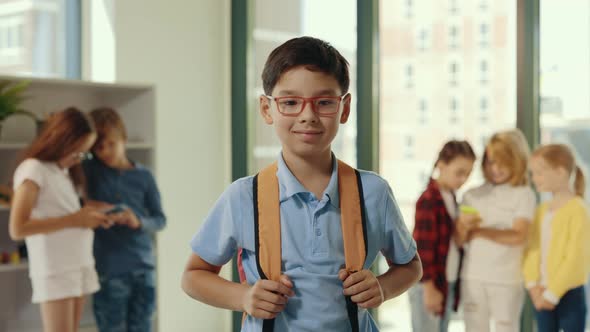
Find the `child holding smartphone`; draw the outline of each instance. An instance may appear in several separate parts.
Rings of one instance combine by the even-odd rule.
[[[164,228],[166,221],[161,205],[159,191],[153,176],[149,170],[142,165],[129,159],[126,154],[125,147],[127,137],[125,127],[121,118],[115,110],[107,108],[100,108],[89,113],[96,125],[98,135],[97,140],[92,149],[95,158],[84,163],[84,168],[88,181],[89,198],[107,210],[109,220],[115,225],[107,230],[96,230],[94,250],[101,287],[100,291],[94,295],[94,314],[100,331],[151,331],[151,316],[155,309],[155,262],[152,252],[152,241],[154,233]]]

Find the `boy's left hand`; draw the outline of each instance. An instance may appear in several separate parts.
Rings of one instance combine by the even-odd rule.
[[[339,279],[343,281],[344,295],[347,296],[351,296],[352,301],[356,303],[359,307],[366,308],[375,308],[382,304],[385,300],[382,288],[376,276],[369,270],[362,270],[351,274],[343,268],[339,272]]]
[[[132,229],[137,229],[141,227],[141,223],[137,217],[133,212],[131,209],[127,209],[123,211],[112,215],[113,220],[118,224],[127,226]]]

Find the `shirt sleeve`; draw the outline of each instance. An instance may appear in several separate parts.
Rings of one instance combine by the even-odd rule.
[[[416,244],[409,231],[405,223],[390,187],[386,185],[386,192],[384,196],[384,203],[383,203],[385,214],[384,222],[383,243],[382,253],[388,261],[390,263],[401,265],[409,263],[415,256],[417,251]]]
[[[516,218],[522,218],[526,219],[530,222],[532,222],[534,217],[535,211],[536,201],[536,197],[534,193],[531,189],[527,187],[523,193],[522,197],[519,202],[516,211]]]
[[[148,182],[148,189],[146,193],[145,200],[145,204],[148,215],[143,216],[139,217],[143,229],[150,232],[156,232],[162,230],[166,225],[166,217],[162,209],[160,193],[157,186],[156,182],[152,174],[147,170]]]
[[[230,261],[237,251],[242,241],[241,237],[242,235],[243,217],[241,211],[242,200],[244,199],[244,191],[249,190],[244,178],[233,183],[219,198],[209,213],[200,229],[193,237],[190,243],[193,252],[211,265],[221,266]]]
[[[13,182],[13,187],[15,191],[25,180],[29,180],[35,182],[41,189],[45,184],[44,179],[43,164],[39,161],[35,159],[27,159],[20,164],[17,168],[14,175]]]
[[[434,262],[437,255],[436,251],[438,242],[437,221],[432,201],[424,197],[420,197],[416,204],[415,219],[415,224],[413,233],[418,249],[423,268],[423,280],[434,280],[436,277],[436,267]]]

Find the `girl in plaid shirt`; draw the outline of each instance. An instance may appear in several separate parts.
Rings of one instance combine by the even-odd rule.
[[[472,170],[476,157],[469,143],[465,141],[452,140],[445,144],[439,154],[434,167],[439,173],[437,179],[431,178],[429,184],[416,203],[415,224],[413,236],[416,241],[423,266],[423,277],[420,283],[413,287],[409,292],[412,314],[412,325],[414,331],[427,332],[446,332],[449,318],[453,303],[454,286],[459,267],[460,255],[456,245],[451,241],[454,230],[454,221],[457,217],[457,205],[454,194],[467,180]]]

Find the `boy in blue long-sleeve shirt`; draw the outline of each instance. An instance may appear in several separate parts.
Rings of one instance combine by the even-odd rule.
[[[95,158],[83,163],[88,187],[88,198],[94,205],[103,205],[105,209],[120,203],[125,206],[125,210],[109,215],[115,224],[112,228],[95,230],[94,252],[101,288],[93,297],[94,314],[100,331],[150,331],[152,314],[155,308],[155,263],[152,251],[154,234],[165,227],[166,219],[161,206],[160,195],[154,177],[147,168],[128,159],[125,151],[126,131],[122,120],[115,110],[107,108],[100,108],[90,113],[96,125],[98,138],[92,150]]]

